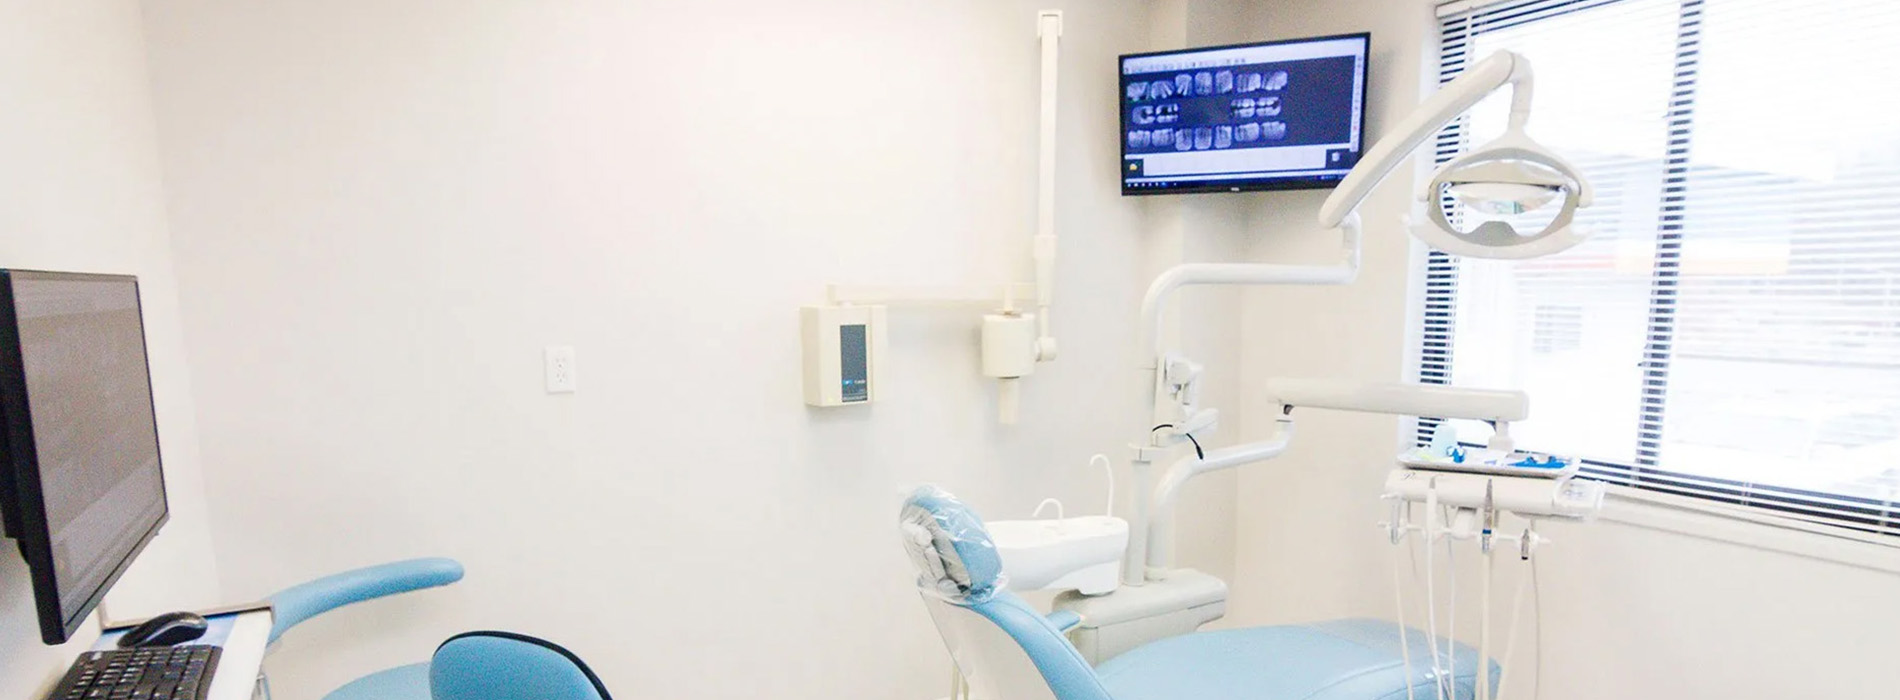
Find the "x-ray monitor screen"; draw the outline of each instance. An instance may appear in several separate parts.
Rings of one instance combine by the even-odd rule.
[[[1130,55],[1120,57],[1123,194],[1137,194],[1327,188],[1336,185],[1361,157],[1369,36],[1363,34]]]

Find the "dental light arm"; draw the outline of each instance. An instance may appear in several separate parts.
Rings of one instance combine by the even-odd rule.
[[[1131,462],[1135,485],[1129,506],[1131,540],[1123,578],[1139,586],[1152,574],[1151,564],[1168,560],[1173,498],[1181,483],[1200,473],[1272,458],[1284,450],[1291,420],[1283,416],[1276,437],[1180,460],[1158,484],[1151,482],[1151,466],[1190,431],[1214,424],[1217,412],[1196,406],[1193,379],[1170,381],[1169,367],[1188,366],[1165,352],[1161,341],[1162,312],[1174,291],[1192,285],[1341,285],[1353,282],[1359,270],[1361,222],[1358,210],[1378,186],[1439,130],[1492,93],[1508,85],[1513,93],[1507,133],[1440,168],[1421,196],[1428,201],[1426,223],[1411,227],[1413,235],[1436,249],[1469,257],[1520,259],[1557,253],[1581,242],[1585,236],[1570,225],[1576,211],[1591,202],[1590,188],[1579,171],[1559,156],[1536,144],[1524,132],[1532,97],[1532,72],[1527,59],[1508,51],[1493,54],[1444,85],[1366,152],[1322,206],[1317,220],[1324,228],[1340,230],[1343,247],[1340,261],[1331,265],[1193,263],[1173,267],[1153,281],[1143,301],[1139,370],[1147,387],[1145,411],[1150,414]],[[1492,395],[1447,388],[1359,389],[1341,394],[1322,386],[1289,384],[1281,405],[1302,405],[1492,421],[1499,430],[1492,446],[1509,446],[1508,423],[1526,413],[1524,395]],[[1486,221],[1468,233],[1458,231],[1447,218],[1439,198],[1448,195],[1488,213],[1510,215],[1537,208],[1563,195],[1562,208],[1546,229],[1523,236],[1505,220]]]
[[[1454,230],[1436,201],[1431,201],[1429,222],[1412,227],[1413,234],[1436,249],[1472,257],[1520,259],[1557,253],[1583,241],[1583,234],[1569,225],[1576,210],[1591,203],[1590,188],[1577,169],[1557,155],[1531,141],[1524,131],[1530,111],[1533,78],[1529,60],[1509,51],[1499,51],[1474,65],[1439,89],[1371,148],[1322,205],[1318,220],[1323,227],[1342,231],[1342,262],[1333,266],[1201,263],[1179,265],[1163,273],[1151,284],[1142,306],[1142,371],[1150,372],[1152,420],[1146,427],[1190,422],[1191,417],[1159,403],[1169,392],[1158,372],[1165,362],[1161,341],[1161,314],[1170,295],[1181,287],[1195,285],[1348,284],[1356,279],[1360,256],[1361,223],[1357,212],[1374,190],[1436,132],[1494,92],[1508,86],[1513,93],[1506,135],[1441,168],[1422,196],[1435,200],[1441,184],[1460,193],[1463,200],[1485,195],[1507,198],[1496,203],[1509,208],[1547,199],[1559,190],[1566,194],[1563,210],[1547,229],[1525,237],[1502,221],[1487,222],[1467,235]],[[1152,432],[1145,447],[1169,447],[1177,436]]]

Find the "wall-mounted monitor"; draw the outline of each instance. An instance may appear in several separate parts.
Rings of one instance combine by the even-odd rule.
[[[1335,186],[1361,157],[1370,34],[1360,34],[1127,55],[1120,58],[1123,193],[1130,195],[1282,189],[1315,189]]]
[[[30,569],[43,641],[53,645],[67,640],[160,529],[168,515],[137,279],[128,276],[0,270],[0,453],[0,506],[7,535],[15,539]]]

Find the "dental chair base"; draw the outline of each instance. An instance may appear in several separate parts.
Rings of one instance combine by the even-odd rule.
[[[1141,586],[1125,586],[1106,596],[1085,596],[1070,591],[1055,598],[1053,609],[1077,614],[1081,621],[1067,636],[1090,665],[1099,665],[1128,651],[1159,640],[1191,633],[1208,623],[1224,616],[1228,587],[1218,578],[1189,568],[1170,571],[1166,579],[1151,581]]]

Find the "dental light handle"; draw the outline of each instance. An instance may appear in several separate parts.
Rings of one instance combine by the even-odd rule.
[[[1373,145],[1323,204],[1320,213],[1321,224],[1328,228],[1336,227],[1361,205],[1374,189],[1432,135],[1500,87],[1512,85],[1513,99],[1510,128],[1520,128],[1528,118],[1532,75],[1529,62],[1514,52],[1499,51],[1466,70],[1455,79],[1447,83],[1391,130],[1390,135]]]

